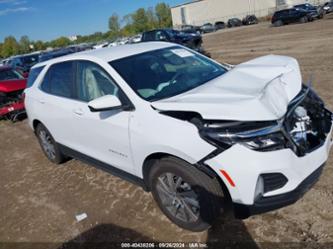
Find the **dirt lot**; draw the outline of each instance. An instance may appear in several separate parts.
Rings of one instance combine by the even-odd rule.
[[[243,242],[244,248],[262,246],[275,247],[279,244],[259,244],[263,242],[306,242],[319,243],[326,248],[333,245],[333,157],[330,158],[319,182],[296,204],[267,214],[255,216],[243,221],[222,217],[213,228],[206,232],[194,233],[182,230],[174,225],[159,211],[150,194],[129,183],[75,160],[70,161],[61,166],[55,166],[48,162],[42,153],[32,132],[25,121],[14,124],[2,121],[0,125],[0,171],[0,242],[44,242],[45,244],[0,244],[0,248],[18,246],[36,248],[58,248],[63,242],[74,241],[82,242],[87,241],[119,241],[168,241],[209,242],[220,247],[216,242],[231,243],[235,241]],[[235,64],[261,55],[272,54],[282,54],[296,57],[300,62],[305,80],[312,74],[314,78],[314,87],[333,110],[333,15],[323,20],[306,24],[292,25],[279,28],[272,28],[266,23],[250,27],[232,29],[206,35],[204,39],[205,48],[217,60]],[[78,223],[75,219],[75,215],[83,212],[87,213],[88,218]],[[300,245],[299,244],[283,244],[287,247]],[[305,244],[311,247],[316,244]]]

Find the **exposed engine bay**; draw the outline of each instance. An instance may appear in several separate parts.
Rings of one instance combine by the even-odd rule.
[[[289,134],[294,144],[292,146],[297,153],[301,156],[315,149],[324,142],[331,128],[332,122],[332,113],[325,108],[323,102],[316,93],[309,88],[304,86],[301,92],[294,100],[290,106],[284,124],[286,130]]]
[[[10,92],[4,93],[6,92],[0,92],[0,119],[8,119],[14,121],[16,121],[24,118],[25,116],[24,104],[23,97],[23,91],[24,89],[16,91]]]

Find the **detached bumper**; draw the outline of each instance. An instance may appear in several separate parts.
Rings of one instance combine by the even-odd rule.
[[[290,205],[294,203],[304,195],[318,180],[321,174],[324,164],[310,175],[302,182],[298,186],[297,188],[290,192],[278,195],[266,197],[261,197],[255,201],[253,205],[247,205],[236,203],[233,204],[234,208],[235,217],[241,219],[247,218],[252,215],[263,213],[270,211]]]

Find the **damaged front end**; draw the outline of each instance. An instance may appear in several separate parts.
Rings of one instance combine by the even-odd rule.
[[[227,149],[237,143],[245,146],[253,150],[260,151],[272,151],[290,148],[297,156],[301,157],[323,145],[331,129],[332,123],[332,113],[326,109],[323,102],[310,87],[304,86],[300,92],[289,104],[287,113],[281,119],[274,121],[248,121],[244,122],[240,121],[210,121],[204,120],[198,117],[193,117],[190,121],[198,127],[201,137],[221,150]]]
[[[7,92],[9,93],[1,92],[0,93],[0,119],[8,119],[14,122],[25,118],[26,114],[24,106],[24,95],[23,90],[17,90],[19,91]]]

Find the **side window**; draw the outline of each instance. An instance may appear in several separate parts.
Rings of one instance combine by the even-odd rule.
[[[46,74],[41,86],[41,89],[46,92],[54,95],[69,98],[73,98],[74,79],[73,66],[73,62],[69,61],[70,62],[64,62],[55,64],[51,66]]]
[[[77,82],[77,98],[82,101],[88,102],[97,98],[101,97],[105,95],[113,95],[118,96],[118,88],[107,72],[98,65],[92,62],[86,61],[77,61],[78,67],[77,73],[78,71]]]
[[[143,40],[146,41],[154,41],[155,39],[155,32],[153,31],[149,31],[151,32],[145,32],[144,35]]]
[[[167,39],[165,32],[161,31],[157,31],[155,34],[155,40],[159,41],[163,41]]]

